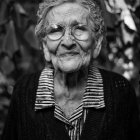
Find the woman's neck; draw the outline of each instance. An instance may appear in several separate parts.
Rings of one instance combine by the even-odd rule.
[[[55,71],[54,80],[54,87],[56,95],[57,98],[57,95],[61,97],[61,96],[64,97],[72,99],[77,97],[78,99],[77,94],[77,92],[81,92],[81,95],[86,84],[88,72],[88,69],[83,69],[81,70],[80,70],[76,72],[69,73],[65,73],[61,71],[58,71],[60,70]],[[78,94],[79,97],[80,95]]]

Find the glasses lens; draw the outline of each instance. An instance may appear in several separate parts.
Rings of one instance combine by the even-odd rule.
[[[72,35],[78,40],[87,40],[89,37],[89,31],[87,26],[83,25],[76,25],[78,26],[74,26],[72,30]],[[47,29],[46,33],[47,31],[47,37],[51,40],[55,40],[53,41],[58,40],[64,35],[64,32],[65,30],[62,26],[58,25],[54,25],[52,26],[48,29]]]
[[[82,26],[78,25],[77,27],[76,25],[73,31],[73,35],[74,35],[76,39],[81,40],[87,40],[89,37],[89,31],[87,27],[86,26]]]
[[[51,40],[56,40],[60,39],[63,35],[63,27],[62,27],[58,25],[57,25],[53,27],[52,27],[49,29],[48,29],[47,33],[47,37]]]

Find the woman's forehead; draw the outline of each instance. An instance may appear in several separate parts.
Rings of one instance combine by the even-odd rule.
[[[87,9],[77,3],[66,3],[62,4],[53,8],[48,12],[47,16],[47,20],[50,24],[52,23],[67,22],[65,23],[75,21],[77,20],[77,22],[86,22],[87,17],[88,13],[89,13]]]

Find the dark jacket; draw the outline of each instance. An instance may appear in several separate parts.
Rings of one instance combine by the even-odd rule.
[[[100,69],[101,74],[103,78],[105,105],[106,107],[103,109],[98,109],[90,108],[83,129],[80,140],[140,140],[140,124],[138,116],[138,109],[136,101],[136,98],[134,90],[126,79],[119,75],[115,73]],[[20,79],[15,86],[14,91],[12,98],[8,116],[2,136],[2,140],[70,140],[66,130],[63,122],[57,120],[54,116],[54,108],[46,109],[41,110],[36,112],[34,110],[36,94],[40,72],[39,73],[28,75]]]

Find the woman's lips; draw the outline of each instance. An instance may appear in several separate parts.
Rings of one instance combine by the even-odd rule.
[[[60,54],[57,56],[62,57],[66,57],[70,56],[79,55],[79,52],[67,52]]]

